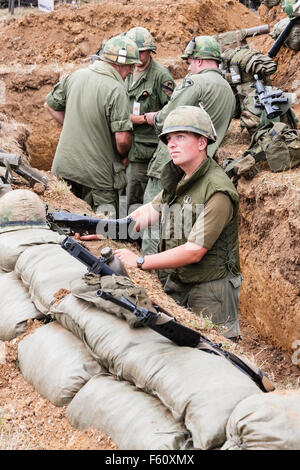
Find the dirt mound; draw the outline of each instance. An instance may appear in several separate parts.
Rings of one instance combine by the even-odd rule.
[[[45,15],[30,14],[21,19],[8,19],[3,26],[1,33],[2,43],[0,64],[14,64],[20,62],[24,64],[38,64],[56,62],[79,61],[90,53],[95,53],[103,39],[107,39],[112,36],[124,32],[137,25],[145,27],[151,31],[157,45],[159,57],[178,56],[192,35],[206,34],[210,35],[219,32],[240,28],[242,23],[245,26],[255,26],[259,21],[256,16],[236,0],[179,1],[175,2],[167,1],[162,4],[159,0],[155,0],[150,3],[141,1],[111,1],[98,4],[94,3],[78,7],[71,5],[58,6],[55,11]]]

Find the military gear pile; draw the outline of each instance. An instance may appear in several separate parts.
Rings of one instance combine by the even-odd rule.
[[[218,42],[214,37],[210,36],[199,36],[193,38],[189,43],[186,48],[184,53],[181,57],[184,59],[192,58],[197,59],[209,59],[214,60],[221,63],[221,50],[220,46]]]
[[[226,173],[236,181],[241,175],[249,179],[254,177],[258,170],[256,164],[262,161],[267,161],[268,165],[272,172],[278,172],[285,171],[300,165],[300,131],[296,129],[292,129],[286,124],[279,122],[271,122],[257,130],[252,137],[250,147],[241,157],[236,160],[224,162],[224,168]]]
[[[210,118],[206,111],[202,107],[188,106],[179,106],[168,115],[164,123],[162,132],[159,136],[162,141],[166,144],[166,134],[174,132],[190,132],[202,135],[206,137],[209,143],[212,143],[216,141],[216,135],[214,127]]]
[[[156,47],[154,43],[153,38],[149,31],[145,28],[141,27],[136,27],[131,29],[127,32],[126,37],[136,43],[137,46],[139,51],[144,51],[149,50],[154,52],[156,51]]]
[[[255,106],[257,99],[256,91],[252,89],[248,95],[244,99],[241,105],[241,113],[240,118],[241,126],[241,130],[247,129],[247,130],[251,136],[261,127],[270,122],[283,122],[294,129],[297,128],[298,119],[292,108],[292,106],[294,99],[294,95],[290,93],[282,93],[281,98],[287,98],[287,103],[277,103],[282,113],[279,117],[271,120],[267,119],[266,112],[265,110]],[[275,87],[266,86],[265,88],[267,92],[276,91]]]
[[[277,64],[269,57],[256,50],[243,47],[239,47],[235,49],[230,48],[223,52],[222,57],[222,63],[221,68],[222,72],[229,83],[236,84],[247,82],[251,82],[254,74],[256,74],[260,77],[268,76],[276,72]]]
[[[141,64],[139,57],[139,52],[135,42],[123,35],[119,35],[112,38],[106,41],[103,47],[99,53],[100,59],[108,62],[117,64],[122,65]]]

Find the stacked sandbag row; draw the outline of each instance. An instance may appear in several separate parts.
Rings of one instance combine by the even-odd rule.
[[[82,278],[86,268],[57,245],[42,245],[29,248],[20,255],[14,270],[29,290],[33,303],[44,312],[49,311],[55,320],[82,340],[90,353],[104,369],[119,379],[130,383],[159,400],[171,414],[174,422],[180,422],[191,433],[194,446],[201,449],[207,449],[217,447],[225,441],[225,425],[236,404],[249,395],[260,392],[258,387],[246,376],[224,359],[190,348],[181,348],[148,328],[130,328],[130,318],[127,322],[113,314],[119,315],[119,307],[95,296],[98,287],[108,291],[122,292],[122,287],[129,297],[134,294],[145,307],[145,301],[140,295],[141,289],[130,288],[131,282],[123,276],[104,276],[101,280],[101,286],[88,285]],[[53,302],[54,296],[61,287],[73,291],[79,298],[72,294],[68,294],[58,302]],[[70,416],[71,422],[78,422],[74,419]],[[195,380],[195,369],[198,373]]]
[[[60,245],[61,237],[46,231],[57,239],[41,243],[16,244],[12,262],[7,260],[4,253],[2,265],[7,267],[0,275],[22,286],[27,296],[28,305],[52,321],[40,327],[20,341],[18,348],[18,359],[22,375],[38,392],[57,406],[67,406],[67,417],[73,426],[80,429],[92,427],[109,434],[121,450],[147,450],[214,449],[260,448],[264,441],[272,443],[272,448],[297,447],[297,436],[294,440],[286,433],[281,440],[276,439],[277,434],[276,423],[284,423],[291,434],[298,436],[297,418],[293,413],[298,404],[299,397],[284,402],[284,408],[273,404],[271,399],[268,408],[264,400],[273,394],[264,395],[251,379],[223,358],[196,349],[178,346],[149,328],[137,327],[136,321],[121,308],[96,296],[96,292],[100,288],[117,296],[124,295],[141,306],[151,307],[151,302],[142,288],[134,286],[129,279],[122,276],[87,277],[86,268],[62,249]],[[269,410],[269,421],[274,423],[274,432],[261,424],[266,415],[257,413],[258,409]],[[0,319],[5,309],[1,306]],[[19,233],[30,232],[22,228]]]

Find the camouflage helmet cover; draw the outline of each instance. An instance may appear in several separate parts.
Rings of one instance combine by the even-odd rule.
[[[99,51],[99,55],[100,59],[106,61],[110,63],[114,63],[120,65],[141,64],[139,57],[139,52],[137,47],[135,43],[123,34],[116,36],[111,38],[104,43],[103,48]]]
[[[186,48],[184,53],[180,58],[186,59],[190,58],[201,59],[209,59],[221,62],[221,49],[219,44],[216,39],[210,36],[199,36],[193,38],[189,43]]]
[[[29,190],[21,189],[17,189],[5,193],[0,199],[0,233],[18,230],[38,227],[41,228],[48,228],[46,221],[46,214],[45,205],[38,196],[38,195]]]
[[[165,143],[167,143],[166,139],[166,135],[173,132],[189,132],[199,134],[207,138],[208,144],[215,142],[217,138],[213,124],[209,116],[202,106],[201,107],[189,106],[180,106],[170,112],[170,113],[165,120],[162,132],[158,137]]]
[[[126,37],[130,39],[135,42],[137,46],[139,51],[144,51],[149,50],[154,52],[156,51],[156,47],[154,43],[153,38],[149,31],[146,28],[142,27],[134,27],[127,32]]]

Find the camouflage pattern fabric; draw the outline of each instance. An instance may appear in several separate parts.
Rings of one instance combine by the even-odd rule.
[[[126,37],[136,43],[137,46],[139,51],[143,51],[148,50],[155,52],[156,51],[156,47],[153,40],[152,36],[149,31],[145,28],[141,27],[136,27],[131,29],[127,32]]]
[[[166,145],[166,134],[174,132],[190,132],[202,135],[206,137],[209,143],[207,144],[215,142],[217,138],[215,130],[211,120],[207,112],[202,107],[188,106],[179,106],[168,115],[164,123],[162,133],[158,136]]]
[[[123,35],[119,35],[112,38],[105,42],[105,43],[99,54],[100,59],[112,63],[116,63],[120,65],[141,64],[139,57],[139,52],[137,47],[135,43],[131,40]]]
[[[215,38],[211,36],[199,36],[192,39],[186,48],[184,53],[181,57],[184,59],[192,58],[203,59],[211,59],[216,61],[221,62],[221,49],[219,44]]]
[[[287,47],[293,50],[298,51],[300,50],[300,15],[298,18],[298,16],[293,20],[294,22],[291,31],[284,43]],[[284,18],[274,25],[273,29],[270,35],[273,39],[276,39],[290,22],[289,18]]]

